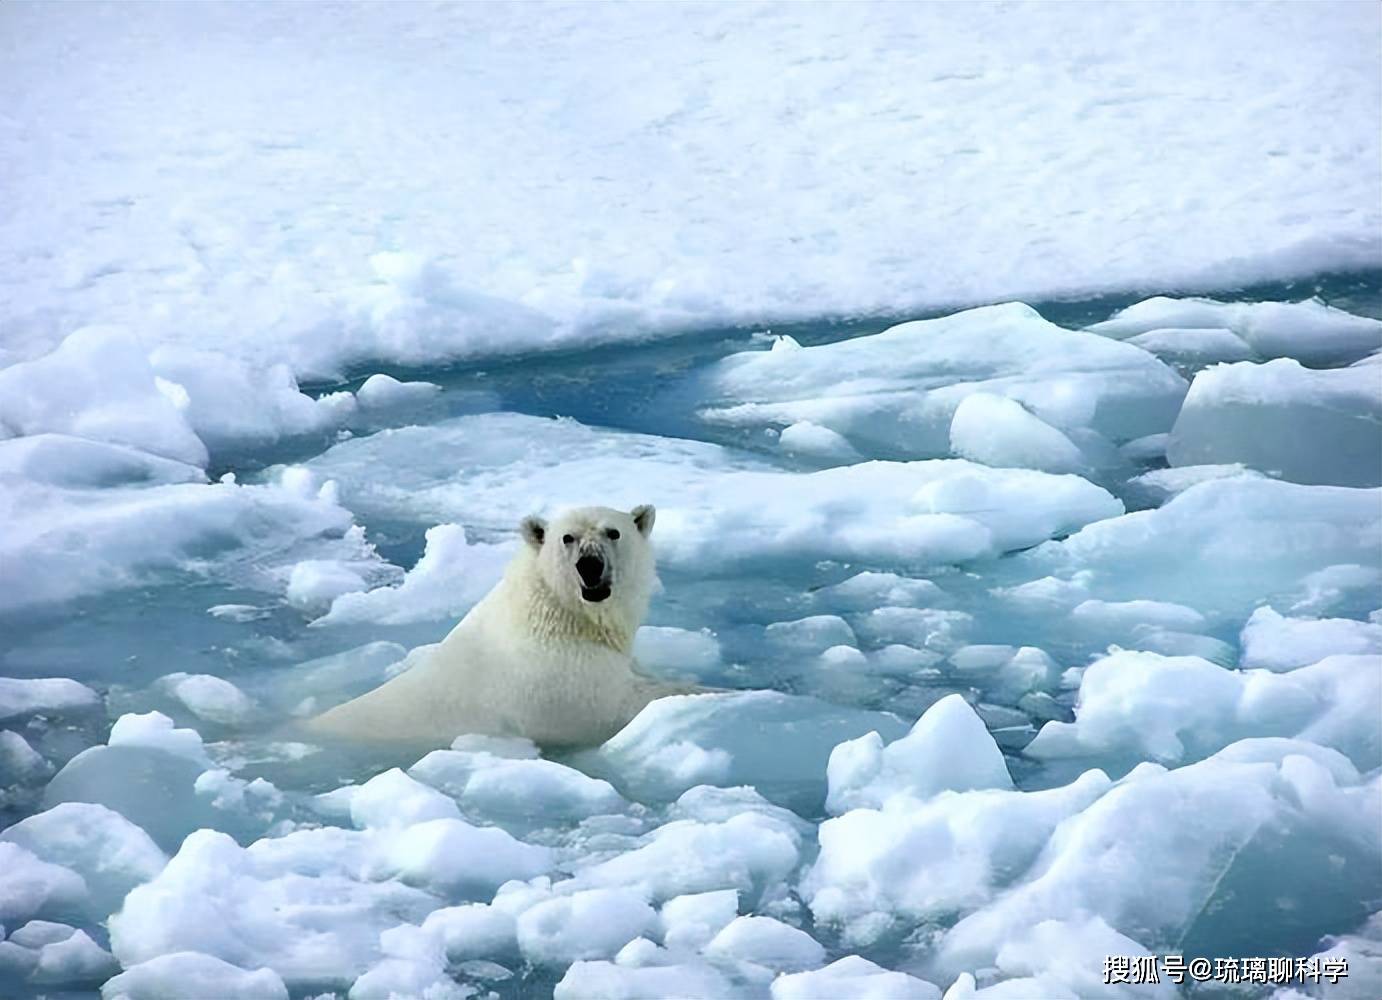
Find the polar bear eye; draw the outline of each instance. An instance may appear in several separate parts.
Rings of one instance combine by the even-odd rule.
[[[611,528],[606,530],[606,535],[609,540],[614,541],[620,539],[620,532],[616,529]]]
[[[562,540],[565,545],[570,545],[574,543],[575,539],[571,534],[564,534]]]

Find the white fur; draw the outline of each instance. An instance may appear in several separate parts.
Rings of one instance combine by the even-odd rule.
[[[308,724],[316,734],[348,739],[445,745],[462,733],[524,736],[546,746],[595,745],[614,734],[651,700],[680,690],[640,675],[630,650],[657,581],[649,536],[655,515],[651,507],[636,508],[632,514],[594,506],[565,512],[549,526],[534,518],[525,519],[522,529],[525,540],[499,584],[436,646],[420,658],[419,663],[377,689],[321,715]],[[596,604],[584,598],[575,563],[581,554],[599,554],[608,568],[610,595]]]

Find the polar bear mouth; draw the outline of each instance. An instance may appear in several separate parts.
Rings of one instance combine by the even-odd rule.
[[[611,591],[611,587],[607,584],[601,584],[594,587],[581,586],[581,595],[584,600],[591,603],[599,603],[609,598]]]

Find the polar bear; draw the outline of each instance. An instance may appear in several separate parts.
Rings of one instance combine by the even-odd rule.
[[[523,542],[502,579],[439,644],[416,651],[420,662],[375,690],[328,711],[307,723],[312,734],[340,739],[445,745],[464,733],[523,736],[545,747],[598,745],[618,731],[652,699],[689,690],[661,683],[640,674],[632,654],[633,640],[657,583],[650,535],[656,514],[652,505],[640,505],[628,513],[602,507],[578,508],[555,517],[550,525],[532,515],[519,525]]]

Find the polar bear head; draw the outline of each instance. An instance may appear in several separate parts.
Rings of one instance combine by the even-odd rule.
[[[634,630],[641,621],[656,584],[654,557],[649,538],[655,519],[655,508],[641,504],[628,513],[604,507],[587,507],[568,510],[548,521],[532,515],[521,522],[521,534],[534,555],[537,572],[549,592],[567,609],[597,620],[613,619],[628,620]]]

